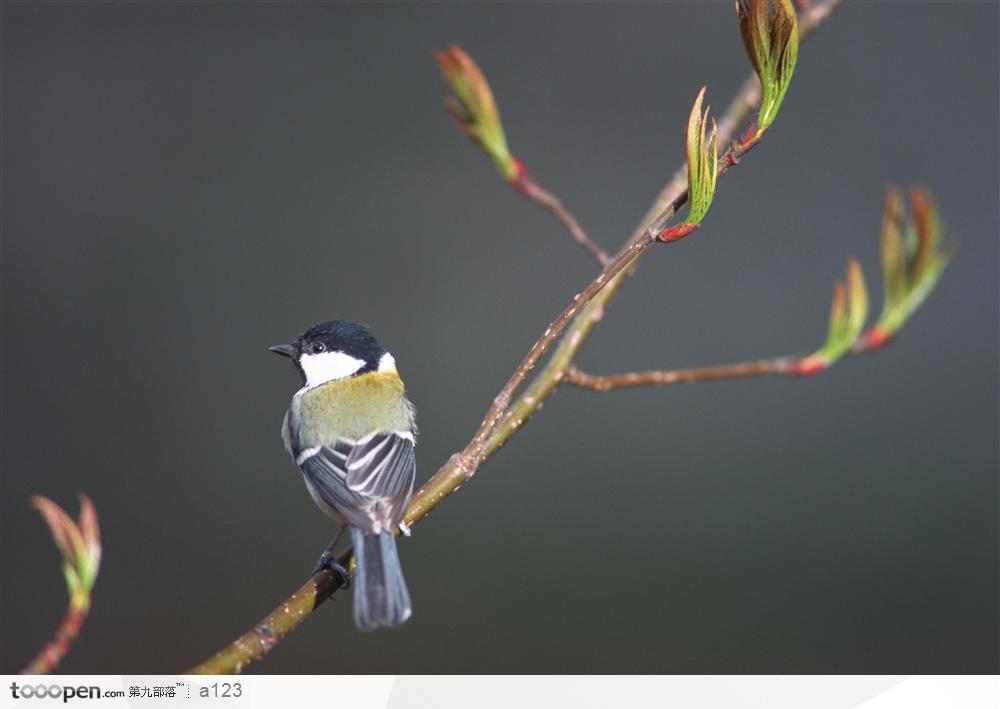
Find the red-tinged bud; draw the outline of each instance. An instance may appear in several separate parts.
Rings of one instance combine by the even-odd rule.
[[[526,197],[530,198],[535,190],[537,189],[537,185],[521,161],[511,154],[511,162],[512,168],[510,176],[508,179],[509,184]]]
[[[890,337],[899,330],[933,290],[951,257],[953,245],[943,246],[942,241],[945,230],[935,202],[928,191],[921,189],[910,189],[910,213],[905,212],[901,194],[898,189],[890,187],[887,191],[880,246],[885,300],[876,328]]]
[[[752,140],[757,140],[774,121],[789,85],[796,65],[798,46],[798,30],[796,14],[790,0],[737,0],[736,7],[740,31],[746,50],[761,84],[761,100],[757,120],[758,128]]]
[[[453,94],[445,98],[446,105],[460,126],[491,158],[505,179],[511,180],[515,168],[508,149],[498,109],[489,85],[475,61],[457,45],[453,45],[446,50],[433,52],[440,69]]]
[[[513,174],[510,179],[511,183],[516,181],[524,176],[529,175],[524,165],[520,159],[515,156],[511,155],[511,158],[513,166]]]
[[[670,227],[660,232],[656,240],[663,243],[668,243],[677,241],[689,235],[699,227],[699,223],[685,223]]]
[[[758,133],[758,128],[756,119],[753,119],[748,125],[747,129],[738,136],[738,146],[744,151],[749,149]]]
[[[789,364],[787,371],[791,376],[812,376],[824,371],[830,367],[830,362],[820,355],[813,354]]]
[[[686,137],[688,184],[688,213],[685,220],[685,224],[696,224],[701,222],[706,214],[714,198],[718,169],[717,131],[714,118],[711,123],[711,131],[708,131],[709,119],[709,108],[702,109],[706,89],[703,87],[697,96],[690,114]]]
[[[836,281],[830,311],[828,333],[823,346],[802,361],[807,368],[816,366],[816,362],[822,362],[825,369],[850,351],[863,331],[868,312],[868,296],[860,266],[856,260],[852,259],[848,266],[846,281]]]
[[[64,574],[72,609],[89,609],[91,592],[99,571],[101,555],[100,533],[95,509],[87,495],[81,495],[81,509],[78,521],[74,521],[63,509],[47,498],[40,496],[32,497],[32,504],[41,514],[62,556]]]
[[[854,349],[859,352],[874,352],[888,345],[894,338],[894,334],[876,325],[867,330],[859,339]]]
[[[725,164],[731,167],[739,164],[744,156],[756,145],[759,138],[763,131],[758,131],[756,120],[752,120],[745,131],[739,135],[737,139],[732,142],[723,157]]]
[[[912,223],[917,239],[910,257],[910,269],[913,281],[920,281],[935,249],[939,247],[941,236],[941,231],[937,208],[932,197],[928,191],[915,187],[911,187],[908,192],[912,209]]]

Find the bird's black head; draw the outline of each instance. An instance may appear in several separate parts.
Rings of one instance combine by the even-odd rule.
[[[340,320],[332,320],[311,327],[296,340],[294,344],[299,356],[307,354],[321,354],[325,352],[339,352],[363,360],[371,371],[377,369],[379,360],[386,351],[373,336],[366,325]]]
[[[299,370],[305,385],[314,386],[333,380],[380,370],[394,369],[394,360],[372,335],[366,326],[342,320],[332,320],[311,327],[291,344],[271,347],[272,352],[291,358]]]

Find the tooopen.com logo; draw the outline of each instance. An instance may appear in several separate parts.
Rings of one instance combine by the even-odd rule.
[[[93,699],[125,697],[125,690],[110,690],[102,691],[101,687],[91,686],[65,686],[53,684],[48,685],[42,684],[24,684],[20,685],[13,681],[10,686],[13,699],[61,699],[65,703],[72,699]]]

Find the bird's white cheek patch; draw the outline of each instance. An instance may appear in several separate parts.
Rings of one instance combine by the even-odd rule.
[[[344,378],[354,374],[364,366],[365,361],[338,351],[330,351],[316,354],[306,354],[302,356],[299,363],[305,375],[307,387],[314,387],[330,381]]]

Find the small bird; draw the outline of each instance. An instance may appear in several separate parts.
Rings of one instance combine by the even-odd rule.
[[[291,359],[301,375],[302,386],[294,395],[281,427],[285,447],[304,476],[306,486],[317,506],[343,526],[316,567],[330,567],[347,579],[349,573],[335,561],[333,549],[345,528],[349,526],[356,565],[353,608],[355,625],[363,630],[400,625],[412,615],[412,604],[398,557],[395,536],[413,492],[415,476],[415,410],[407,398],[392,355],[381,346],[364,325],[334,319],[312,327],[291,344],[272,346],[271,351]]]

